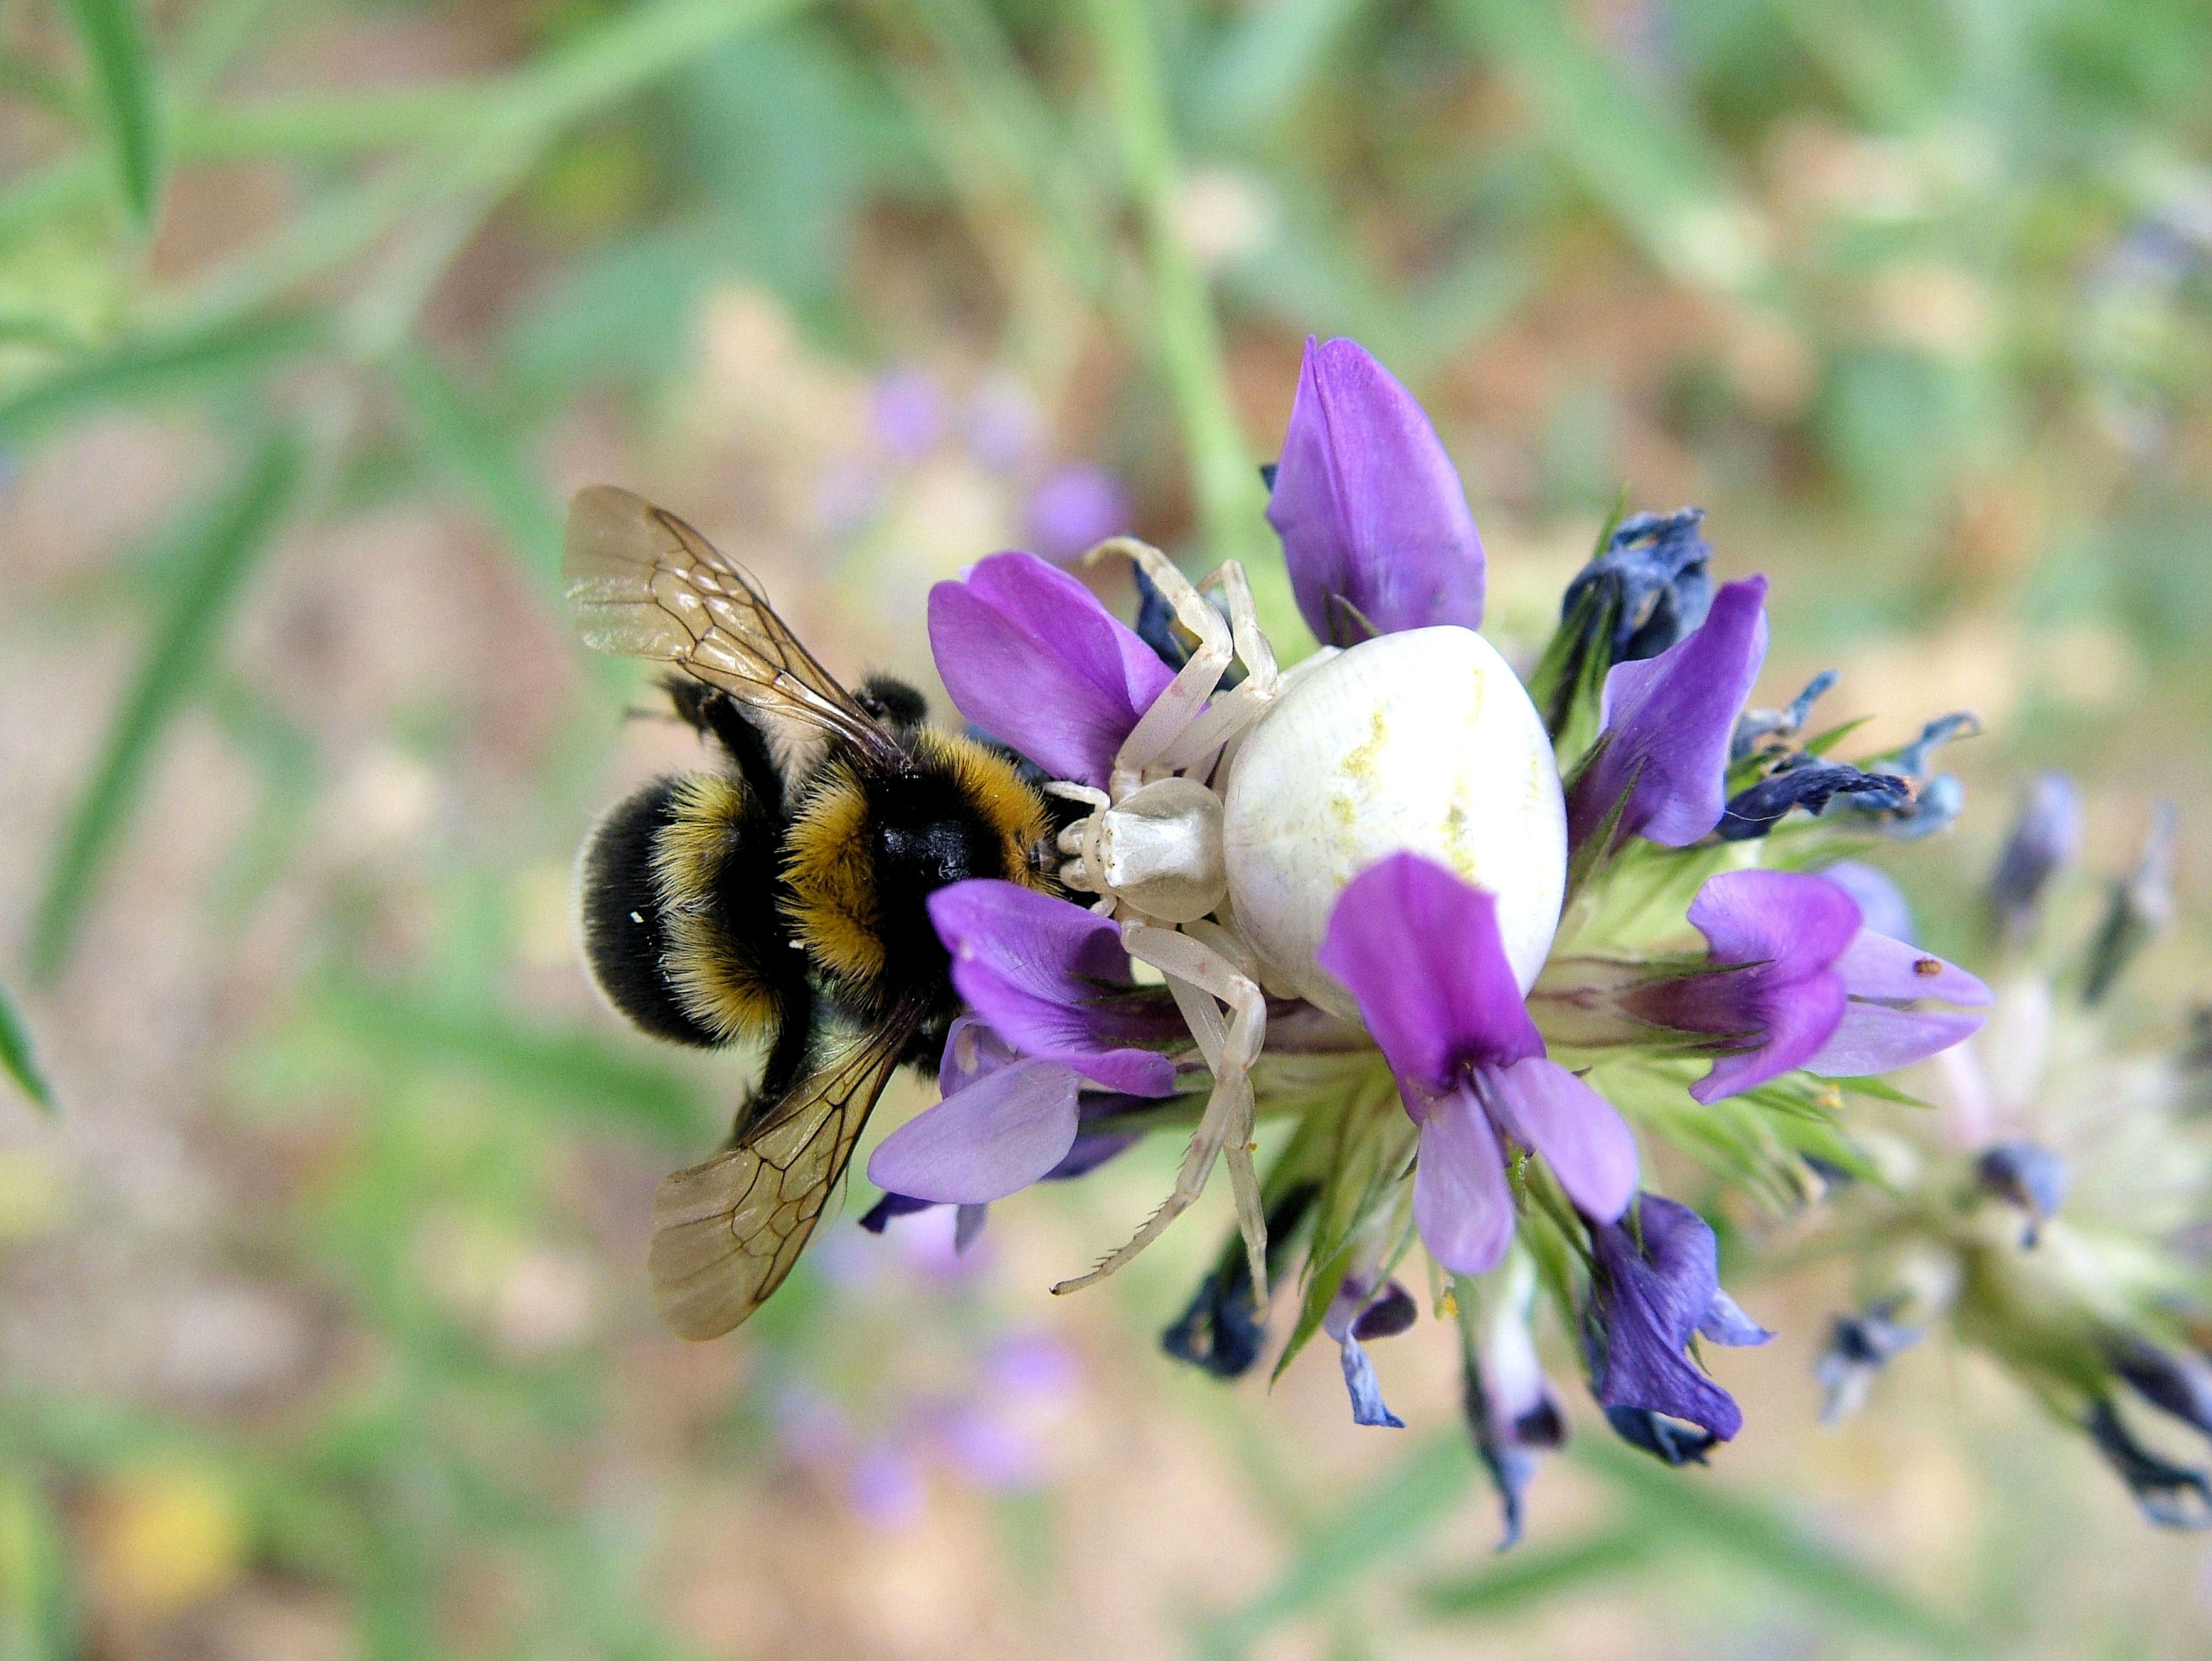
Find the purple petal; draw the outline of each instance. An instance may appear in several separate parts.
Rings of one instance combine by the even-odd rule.
[[[1863,929],[1836,962],[1851,997],[1896,1002],[1929,998],[1959,1005],[1984,1006],[1993,1003],[1993,995],[1986,985],[1972,974],[1931,955],[1870,929]]]
[[[1515,1212],[1495,1132],[1468,1091],[1461,1088],[1431,1103],[1422,1124],[1414,1178],[1414,1215],[1419,1233],[1431,1256],[1445,1269],[1465,1274],[1486,1273],[1502,1259],[1514,1234]]]
[[[963,715],[1055,776],[1104,786],[1115,754],[1142,714],[1172,679],[1172,671],[1075,578],[1028,554],[1007,553],[984,559],[963,582],[939,582],[929,596],[929,630],[934,659],[951,697]]]
[[[1541,1155],[1579,1210],[1604,1222],[1619,1219],[1636,1191],[1639,1158],[1633,1134],[1613,1106],[1576,1074],[1545,1058],[1530,1057],[1509,1067],[1480,1069],[1475,1076],[1485,1105],[1512,1137]]]
[[[1450,1088],[1462,1069],[1473,1064],[1504,1066],[1545,1053],[1542,1039],[1528,1014],[1498,931],[1495,897],[1425,857],[1404,852],[1389,857],[1356,876],[1338,899],[1316,961],[1352,993],[1370,1033],[1396,1072],[1438,1094]]]
[[[1168,998],[1143,996],[1129,986],[1127,958],[1113,923],[1069,901],[999,880],[976,879],[938,889],[927,900],[933,922],[951,957],[954,985],[976,1013],[1021,1053],[1061,1061],[1112,1089],[1154,1098],[1171,1093],[1175,1069],[1166,1056],[1126,1041],[1172,1040],[1186,1032]]]
[[[1853,1007],[1844,997],[1841,978],[1829,970],[1775,988],[1757,1004],[1760,1040],[1756,1047],[1743,1053],[1717,1057],[1706,1077],[1690,1086],[1691,1096],[1706,1105],[1752,1088],[1810,1063],[1837,1030],[1847,1009]]]
[[[1638,834],[1668,846],[1686,846],[1714,829],[1725,804],[1725,771],[1734,725],[1762,665],[1767,644],[1763,576],[1722,586],[1703,625],[1653,659],[1619,664],[1607,675],[1602,702],[1603,745],[1570,791],[1567,804],[1571,844],[1578,846],[1600,827],[1625,792],[1630,793],[1615,834],[1621,838]]]
[[[866,1167],[870,1181],[891,1192],[939,1203],[981,1204],[1013,1194],[1045,1174],[1063,1158],[1076,1137],[1079,1081],[1074,1071],[1055,1061],[1027,1058],[999,1070],[927,1109],[892,1132],[875,1150]]]
[[[1850,999],[1838,1025],[1817,1051],[1798,1064],[1818,1075],[1831,1077],[1861,1077],[1899,1069],[1948,1049],[1973,1034],[1983,1024],[1983,1016],[1942,1011],[1915,1011]]]
[[[1339,596],[1383,633],[1439,624],[1479,627],[1484,603],[1484,555],[1458,475],[1427,416],[1408,391],[1363,348],[1346,338],[1317,344],[1310,338],[1266,516],[1279,535],[1297,606],[1318,640],[1345,646],[1359,638],[1333,600]]]
[[[1645,1193],[1632,1222],[1591,1225],[1590,1233],[1595,1264],[1590,1315],[1594,1339],[1592,1390],[1607,1409],[1660,1414],[1698,1426],[1722,1440],[1732,1438],[1741,1427],[1741,1415],[1732,1397],[1691,1364],[1683,1353],[1689,1338],[1708,1316],[1717,1292],[1717,1245],[1711,1228],[1690,1209],[1660,1196]]]
[[[1837,887],[1819,877],[1796,872],[1750,870],[1721,873],[1705,882],[1687,909],[1687,920],[1707,937],[1716,963],[1765,964],[1770,979],[1789,979],[1835,966],[1861,933],[1861,917],[1855,902]]]

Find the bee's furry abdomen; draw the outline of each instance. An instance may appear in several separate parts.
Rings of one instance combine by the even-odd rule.
[[[721,1040],[691,1016],[664,970],[668,945],[653,867],[654,842],[672,817],[678,779],[663,778],[637,791],[603,815],[584,847],[580,874],[580,918],[586,965],[601,992],[616,1009],[650,1035],[701,1047],[715,1047]]]
[[[582,871],[581,908],[586,956],[594,978],[611,1003],[647,1033],[708,1048],[777,1033],[805,996],[800,955],[791,950],[776,902],[779,826],[775,816],[733,773],[715,771],[657,780],[637,791],[608,813],[586,847]]]

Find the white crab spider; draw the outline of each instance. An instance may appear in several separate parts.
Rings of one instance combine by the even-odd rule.
[[[1087,558],[1124,554],[1152,580],[1198,646],[1120,748],[1105,791],[1065,782],[1047,787],[1091,809],[1060,837],[1064,884],[1100,896],[1094,909],[1117,920],[1129,955],[1160,972],[1215,1080],[1171,1195],[1126,1245],[1055,1293],[1083,1288],[1122,1267],[1198,1197],[1217,1157],[1226,1158],[1255,1287],[1264,1287],[1265,1217],[1251,1153],[1255,1103],[1249,1072],[1264,1044],[1267,995],[1302,997],[1337,1015],[1357,1021],[1353,1000],[1313,961],[1337,894],[1359,870],[1400,849],[1430,855],[1496,894],[1505,954],[1524,991],[1541,968],[1557,924],[1565,873],[1565,814],[1549,737],[1514,672],[1477,633],[1456,626],[1407,630],[1315,657],[1279,676],[1241,565],[1230,561],[1194,586],[1161,552],[1130,537],[1103,542]],[[1243,682],[1224,694],[1218,684],[1232,659],[1244,669]],[[1204,595],[1218,586],[1225,600],[1226,621]]]

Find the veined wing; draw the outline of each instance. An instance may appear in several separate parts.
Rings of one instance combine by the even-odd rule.
[[[580,636],[594,650],[672,663],[755,709],[793,718],[848,739],[872,755],[888,758],[898,754],[895,741],[797,640],[751,579],[685,521],[619,488],[593,485],[571,500],[564,543],[563,578]]]
[[[918,1006],[827,1058],[804,1078],[784,1103],[726,1152],[665,1179],[654,1199],[648,1266],[662,1317],[678,1336],[696,1341],[720,1337],[743,1322],[777,1289],[800,1255],[919,1020]]]

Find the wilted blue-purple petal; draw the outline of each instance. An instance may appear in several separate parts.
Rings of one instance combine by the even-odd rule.
[[[1861,861],[1844,861],[1823,868],[1817,875],[1844,889],[1859,907],[1864,928],[1910,945],[1915,938],[1916,924],[1910,903],[1892,877],[1881,869]]]
[[[1814,1373],[1823,1391],[1821,1422],[1831,1426],[1856,1413],[1863,1405],[1875,1374],[1894,1356],[1923,1337],[1923,1329],[1903,1326],[1893,1319],[1896,1306],[1884,1302],[1856,1315],[1838,1316],[1832,1321],[1829,1343],[1814,1362]]]
[[[2017,937],[2032,929],[2041,894],[2054,875],[2072,863],[2080,850],[2081,816],[2078,791],[2069,775],[2051,771],[2039,775],[2030,786],[1990,886],[1990,906],[2008,931]]]
[[[1503,1258],[1515,1232],[1515,1211],[1495,1131],[1468,1089],[1461,1088],[1431,1103],[1422,1121],[1414,1177],[1414,1214],[1418,1231],[1430,1255],[1444,1268],[1464,1275],[1486,1273]]]
[[[1432,860],[1402,852],[1382,860],[1354,878],[1336,901],[1316,961],[1354,995],[1367,1028],[1398,1075],[1438,1093],[1449,1088],[1463,1068],[1477,1064],[1504,1065],[1544,1053],[1543,1040],[1528,1014],[1498,931],[1495,898]]]
[[[1615,834],[1620,838],[1639,834],[1668,846],[1687,846],[1711,831],[1722,815],[1729,746],[1737,718],[1763,664],[1767,642],[1763,576],[1725,585],[1715,597],[1704,624],[1655,658],[1617,664],[1608,674],[1603,692],[1601,747],[1574,784],[1567,800],[1570,841],[1577,846],[1597,831],[1625,795],[1626,799]]]
[[[2149,1403],[2212,1438],[2212,1366],[2204,1357],[2184,1352],[2170,1352],[2135,1334],[2122,1334],[2107,1344],[2108,1357],[2116,1373]]]
[[[1717,1288],[1716,1240],[1711,1229],[1693,1210],[1661,1196],[1646,1193],[1632,1217],[1618,1223],[1592,1223],[1589,1229],[1595,1263],[1589,1318],[1594,1393],[1603,1407],[1640,1414],[1658,1414],[1696,1426],[1725,1441],[1741,1428],[1741,1415],[1732,1397],[1691,1364],[1684,1352],[1691,1336],[1709,1318]]]
[[[1514,1139],[1540,1155],[1578,1209],[1604,1222],[1620,1218],[1636,1191],[1639,1156],[1634,1137],[1620,1114],[1607,1099],[1569,1070],[1542,1058],[1528,1058],[1507,1067],[1483,1066],[1474,1071],[1476,1088],[1492,1117]]]
[[[2059,1209],[2070,1186],[2070,1170],[2063,1156],[2053,1149],[2028,1140],[2013,1140],[1996,1144],[1984,1151],[1977,1161],[1977,1179],[1984,1190],[2022,1209],[2028,1215],[2022,1238],[2022,1246],[2033,1248],[2037,1243],[2042,1224]]]
[[[1343,1374],[1351,1400],[1354,1423],[1363,1426],[1404,1428],[1404,1423],[1384,1403],[1372,1362],[1357,1337],[1347,1333],[1341,1341],[1340,1359]]]
[[[1911,785],[1899,775],[1866,772],[1847,764],[1828,762],[1801,753],[1772,773],[1729,798],[1715,829],[1723,841],[1750,840],[1765,836],[1791,811],[1801,807],[1817,815],[1839,797],[1856,804],[1886,811],[1904,809],[1915,802]]]
[[[939,1203],[899,1193],[885,1192],[871,1209],[857,1221],[860,1228],[873,1234],[882,1234],[890,1222],[898,1217],[931,1209]]]
[[[1305,621],[1322,642],[1348,646],[1362,637],[1339,599],[1383,633],[1440,624],[1479,627],[1484,602],[1484,555],[1459,477],[1425,414],[1407,390],[1365,350],[1346,338],[1317,343],[1310,338],[1266,515],[1280,536],[1295,597]]]
[[[2084,1420],[2084,1428],[2099,1450],[2130,1491],[2146,1518],[2160,1526],[2193,1530],[2212,1527],[2212,1479],[2203,1470],[2172,1464],[2137,1443],[2109,1398],[2094,1403]]]
[[[1186,1032],[1169,998],[1139,993],[1130,986],[1127,958],[1113,923],[1072,902],[1001,881],[977,878],[938,889],[927,900],[933,924],[951,956],[953,984],[978,1015],[1023,1054],[1062,1061],[1109,1088],[1154,1098],[1172,1092],[1174,1069],[1167,1056],[1136,1045],[1176,1039]]]
[[[1115,751],[1172,677],[1171,670],[1075,578],[1026,553],[1006,553],[983,559],[963,582],[940,582],[930,591],[929,633],[937,667],[952,700],[964,716],[1056,777],[1105,785]]]
[[[1073,1070],[1055,1061],[1027,1058],[999,1069],[921,1112],[895,1131],[876,1149],[866,1167],[870,1180],[889,1191],[938,1203],[980,1204],[1014,1193],[1049,1172],[1066,1153],[1076,1135],[1079,1078]]]

